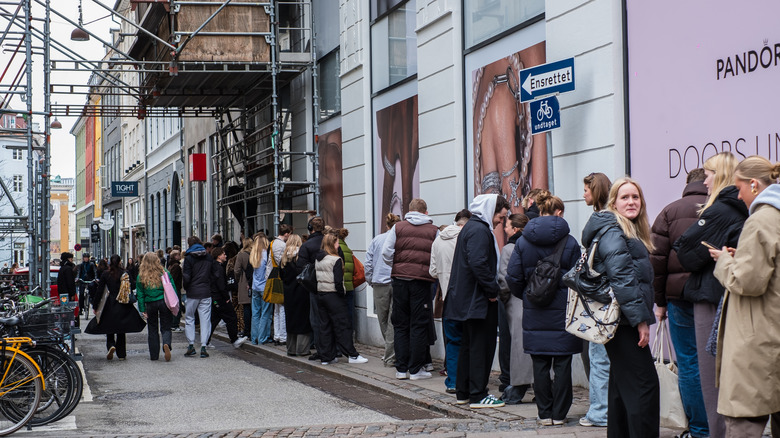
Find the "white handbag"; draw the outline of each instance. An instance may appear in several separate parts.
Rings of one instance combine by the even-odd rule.
[[[582,339],[599,344],[605,344],[614,337],[620,318],[620,307],[613,293],[610,291],[611,302],[606,304],[601,303],[583,296],[574,289],[569,288],[565,324],[566,331]]]
[[[655,359],[655,368],[657,372],[659,381],[660,401],[660,427],[683,429],[687,429],[688,425],[688,420],[685,413],[678,385],[678,375],[677,366],[671,360],[671,343],[669,337],[669,333],[666,319],[659,322],[656,331],[656,336],[653,345],[652,352]],[[664,352],[668,353],[669,363],[664,363]]]

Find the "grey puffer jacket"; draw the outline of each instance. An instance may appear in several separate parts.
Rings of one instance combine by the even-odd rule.
[[[637,239],[629,239],[620,228],[614,213],[607,211],[601,211],[593,214],[585,226],[582,233],[582,244],[589,248],[593,240],[603,229],[607,229],[599,241],[594,260],[594,270],[606,274],[621,309],[621,319],[620,324],[625,325],[629,324],[635,327],[643,321],[650,325],[656,322],[653,312],[653,271],[648,252],[643,243]]]

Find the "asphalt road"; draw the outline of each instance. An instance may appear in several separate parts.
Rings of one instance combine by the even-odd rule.
[[[154,433],[176,434],[291,426],[392,422],[394,418],[361,406],[263,368],[254,363],[253,354],[233,349],[228,343],[213,341],[219,348],[209,351],[210,358],[184,357],[186,341],[183,333],[173,333],[173,357],[170,362],[149,360],[146,332],[128,335],[128,359],[106,361],[105,336],[79,334],[77,346],[84,356],[82,363],[88,386],[82,401],[70,416],[50,426],[18,433],[22,435],[40,436],[137,434]]]

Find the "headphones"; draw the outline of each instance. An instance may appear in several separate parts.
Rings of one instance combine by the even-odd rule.
[[[311,222],[313,218],[311,218],[307,223],[307,229],[309,232],[309,233],[313,232],[313,228],[311,224]]]

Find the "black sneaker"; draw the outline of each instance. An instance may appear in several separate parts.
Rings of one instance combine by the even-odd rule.
[[[191,357],[196,355],[197,353],[192,344],[190,344],[187,349],[187,350],[184,355],[187,357]]]
[[[308,360],[313,361],[317,360],[321,360],[321,358],[319,354],[317,353],[315,353],[308,357]]]
[[[201,349],[200,356],[202,358],[208,358],[209,356],[209,355],[206,350],[206,347],[202,347]]]

